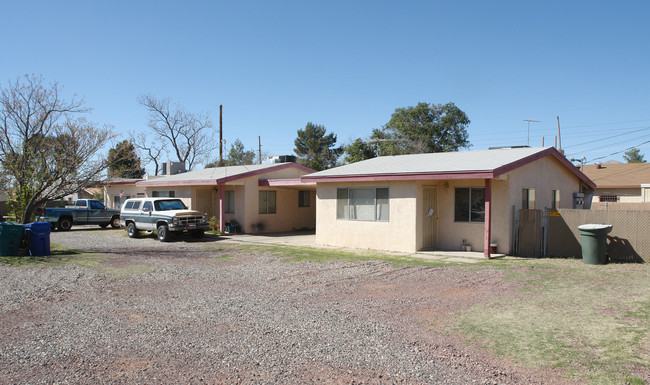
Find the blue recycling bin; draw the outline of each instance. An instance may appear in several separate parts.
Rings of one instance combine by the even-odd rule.
[[[50,238],[51,224],[48,222],[34,222],[32,223],[28,223],[24,225],[29,247],[29,254],[33,256],[43,256],[50,255]]]
[[[8,222],[0,222],[0,256],[19,256],[19,248],[23,234],[23,225],[18,223]]]

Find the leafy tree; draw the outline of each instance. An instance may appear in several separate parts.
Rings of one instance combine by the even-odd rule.
[[[129,140],[124,140],[116,145],[116,147],[109,150],[108,157],[108,175],[112,178],[128,178],[137,179],[142,178],[145,174],[145,169],[141,167],[141,161],[135,150],[134,146]]]
[[[107,167],[106,161],[97,156],[98,151],[113,137],[109,128],[99,129],[94,124],[77,115],[91,111],[84,106],[83,100],[77,100],[73,97],[69,102],[62,99],[61,88],[57,83],[45,85],[42,76],[26,75],[0,90],[0,158],[4,187],[11,197],[8,203],[14,214],[24,223],[33,219],[36,208],[43,206],[49,200],[59,199],[94,184]]]
[[[318,171],[333,167],[335,165],[338,158],[343,152],[343,148],[333,148],[337,139],[336,135],[333,133],[326,135],[326,129],[324,126],[315,124],[308,122],[305,128],[297,131],[297,137],[294,142],[295,146],[294,152],[298,155],[300,164]]]
[[[138,102],[149,111],[149,126],[155,136],[154,141],[162,141],[169,144],[178,161],[186,165],[188,170],[192,170],[195,164],[206,160],[215,147],[211,131],[213,124],[207,114],[187,113],[182,106],[177,105],[173,108],[170,107],[170,102],[169,98],[159,99],[150,95],[143,95],[138,98]]]
[[[371,140],[365,140],[358,138],[353,142],[345,147],[345,163],[352,163],[376,157],[378,152],[378,148],[376,144]]]
[[[374,130],[372,138],[377,140],[380,155],[392,155],[414,153],[423,153],[456,151],[461,148],[470,146],[466,129],[470,122],[466,114],[452,103],[443,104],[430,104],[421,102],[414,106],[396,109],[388,123],[380,130]]]
[[[245,165],[250,165],[254,164],[255,156],[255,152],[251,150],[245,151],[244,145],[240,139],[236,139],[231,146],[226,159],[225,164],[226,166]]]
[[[640,149],[637,148],[633,148],[628,151],[626,151],[624,157],[628,164],[629,163],[646,163],[646,160],[644,160],[644,155],[640,153]]]

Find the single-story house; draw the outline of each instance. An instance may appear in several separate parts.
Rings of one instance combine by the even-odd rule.
[[[650,163],[599,163],[592,165],[583,165],[583,173],[589,177],[597,186],[594,193],[594,200],[591,209],[615,209],[634,210],[643,209],[650,210]]]
[[[278,164],[266,164],[218,167],[150,178],[146,180],[116,181],[107,183],[105,202],[111,202],[114,206],[125,200],[127,196],[172,197],[181,199],[189,208],[205,212],[211,217],[219,218],[222,231],[227,222],[237,221],[242,232],[251,233],[280,232],[301,229],[313,229],[315,225],[315,183],[301,182],[300,177],[315,171],[295,163],[282,163]]]
[[[463,243],[470,244],[474,250],[482,250],[488,258],[491,244],[497,243],[497,253],[510,253],[513,234],[513,217],[518,209],[574,208],[574,195],[594,190],[595,184],[553,147],[541,148],[524,147],[474,151],[419,154],[379,157],[303,176],[300,180],[316,183],[316,243],[325,245],[373,249],[402,252],[415,252],[421,250],[460,250]]]

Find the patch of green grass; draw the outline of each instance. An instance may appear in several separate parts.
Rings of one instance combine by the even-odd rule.
[[[302,262],[306,261],[318,263],[325,263],[337,261],[352,262],[375,261],[382,261],[390,263],[393,267],[418,266],[434,267],[458,265],[466,266],[469,264],[445,259],[429,259],[413,257],[404,255],[376,252],[361,252],[331,249],[278,245],[271,244],[267,245],[258,244],[254,245],[241,246],[241,251],[250,252],[269,252],[278,256],[288,262]],[[472,266],[488,264],[492,261],[486,260],[472,264]]]
[[[507,259],[495,262],[494,267],[506,269],[505,278],[521,284],[519,292],[502,299],[490,299],[459,314],[450,324],[451,331],[467,336],[472,343],[531,368],[555,367],[564,369],[568,376],[597,384],[643,381],[630,373],[632,367],[646,373],[650,368],[650,266],[635,264],[612,264],[601,266],[584,265],[580,260],[525,260]]]
[[[630,385],[644,385],[646,384],[645,380],[642,379],[637,377],[625,377],[625,382]]]
[[[55,244],[51,244],[51,255],[43,256],[20,256],[0,257],[0,263],[8,264],[13,266],[20,267],[47,266],[56,266],[68,264],[75,264],[80,266],[93,268],[97,267],[103,258],[95,254],[81,252]]]
[[[132,275],[145,273],[156,269],[152,266],[140,265],[128,265],[124,267],[114,267],[106,265],[111,257],[90,253],[82,252],[55,244],[51,244],[51,255],[45,256],[22,256],[0,257],[0,263],[8,264],[13,266],[22,268],[31,267],[58,266],[71,264],[95,270],[106,275],[111,278],[126,278]]]
[[[225,262],[232,261],[235,257],[235,255],[229,254],[221,254],[223,255],[218,255],[212,258],[216,262]]]

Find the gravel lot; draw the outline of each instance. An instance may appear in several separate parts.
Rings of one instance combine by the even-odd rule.
[[[73,265],[19,268],[0,264],[0,382],[5,384],[200,383],[311,383],[350,384],[433,383],[450,384],[487,383],[524,384],[561,383],[551,372],[527,371],[462,344],[457,337],[435,332],[454,312],[493,296],[513,290],[498,271],[487,268],[462,267],[432,268],[413,267],[396,269],[384,262],[342,263],[287,263],[268,253],[243,253],[234,245],[210,236],[198,243],[187,238],[164,244],[152,238],[128,239],[123,230],[103,230],[92,227],[76,227],[70,232],[52,232],[51,242],[104,256],[102,268],[133,268],[135,272],[119,280],[97,270]]]

